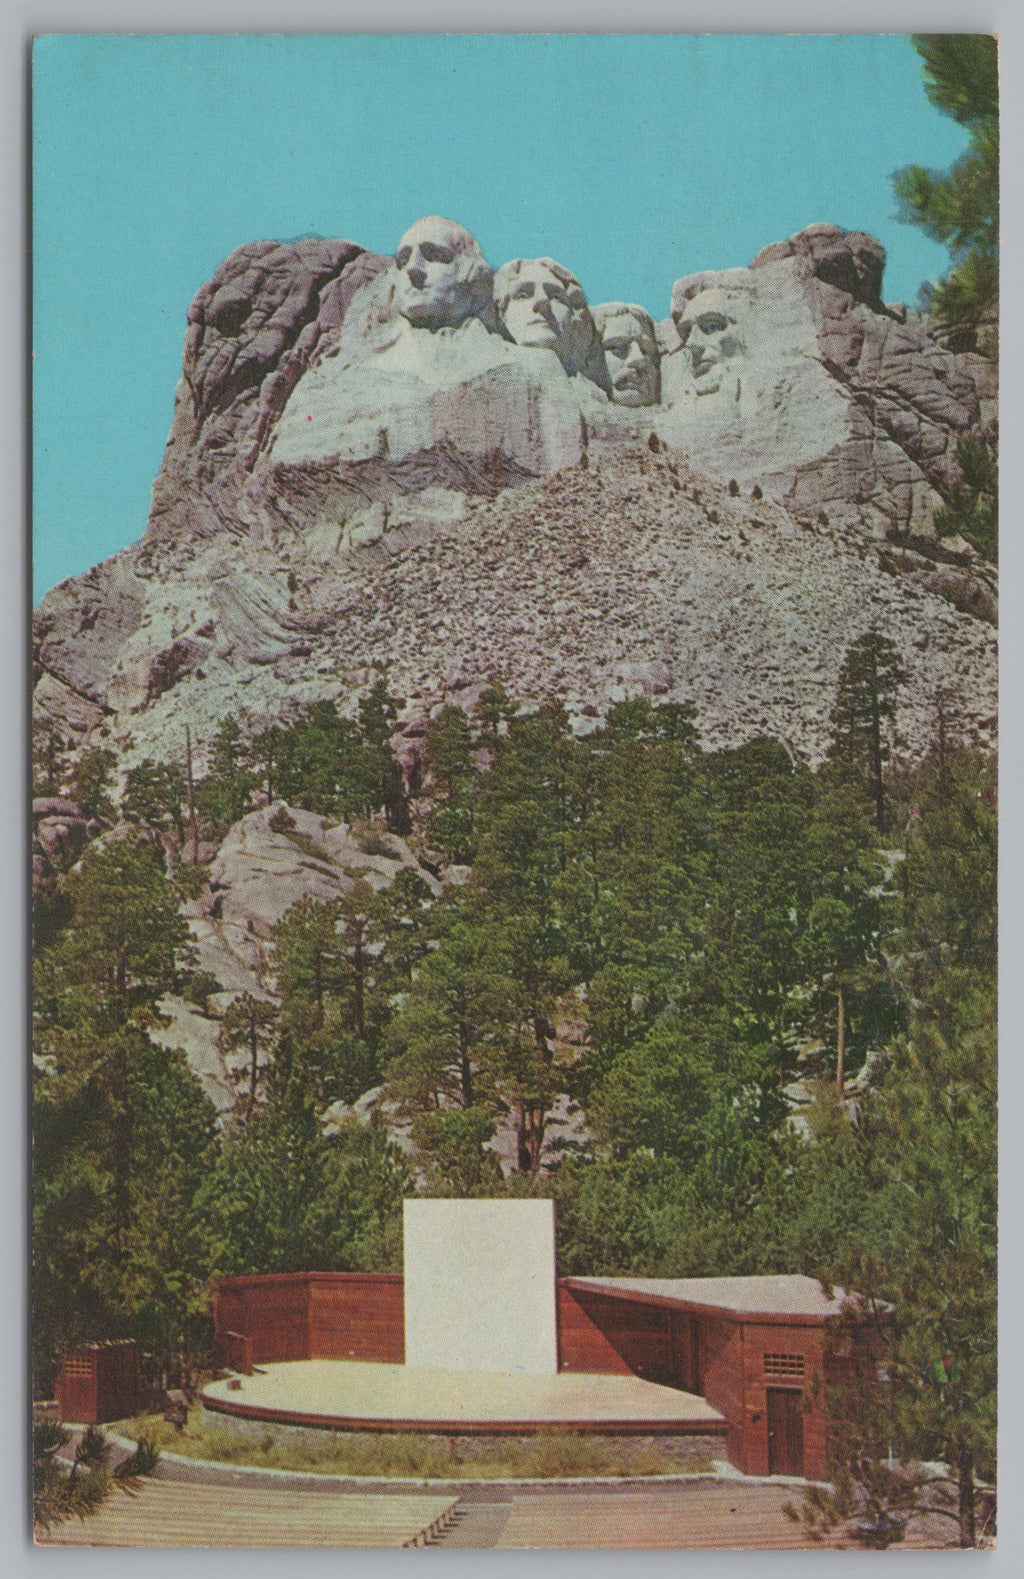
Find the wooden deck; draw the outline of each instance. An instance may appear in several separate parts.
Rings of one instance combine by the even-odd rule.
[[[394,1548],[424,1544],[427,1539],[444,1531],[454,1514],[456,1498],[413,1495],[361,1495],[284,1490],[274,1487],[241,1488],[145,1480],[136,1495],[128,1496],[115,1489],[101,1509],[84,1521],[72,1520],[35,1539],[41,1545],[70,1546],[187,1548],[249,1547]]]

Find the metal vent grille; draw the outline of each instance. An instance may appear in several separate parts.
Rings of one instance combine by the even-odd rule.
[[[764,1375],[769,1378],[782,1378],[803,1380],[805,1372],[804,1365],[804,1356],[800,1354],[774,1353],[764,1353]]]
[[[62,1375],[67,1378],[74,1377],[91,1377],[93,1373],[92,1363],[89,1359],[67,1358],[62,1361],[61,1369]]]

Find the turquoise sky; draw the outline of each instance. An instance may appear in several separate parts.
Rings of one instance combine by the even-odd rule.
[[[896,220],[889,175],[907,161],[945,167],[965,146],[964,132],[928,105],[911,43],[900,36],[515,36],[65,35],[38,40],[34,56],[34,595],[140,537],[168,430],[189,300],[232,248],[251,240],[321,233],[389,253],[415,217],[440,212],[468,226],[495,267],[512,256],[550,254],[576,271],[592,301],[632,298],[665,317],[674,278],[700,268],[744,265],[764,245],[818,220],[869,230],[887,247],[886,299],[914,300],[920,283],[946,267],[946,252]]]

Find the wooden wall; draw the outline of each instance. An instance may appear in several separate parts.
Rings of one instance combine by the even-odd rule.
[[[220,1355],[227,1356],[230,1332],[252,1339],[252,1357],[255,1364],[323,1358],[374,1360],[402,1363],[404,1355],[403,1281],[400,1275],[349,1273],[296,1273],[220,1279],[215,1299],[215,1339]]]
[[[709,1314],[697,1316],[697,1338],[699,1371],[703,1397],[726,1418],[728,1425],[727,1451],[730,1461],[741,1469],[747,1469],[742,1457],[744,1450],[743,1392],[743,1352],[742,1329],[735,1319],[724,1315]]]
[[[697,1318],[685,1312],[669,1312],[669,1336],[672,1377],[671,1384],[696,1395],[702,1396],[703,1388],[700,1366],[699,1328]]]
[[[55,1383],[55,1392],[60,1420],[74,1423],[91,1424],[99,1421],[95,1358],[94,1354],[88,1350],[80,1350],[63,1358]]]
[[[737,1314],[677,1311],[570,1287],[558,1281],[559,1366],[564,1371],[635,1375],[702,1395],[728,1422],[728,1457],[747,1474],[768,1474],[767,1388],[790,1388],[802,1395],[804,1471],[811,1479],[823,1477],[826,1453],[824,1409],[817,1384],[823,1373],[823,1327],[818,1324],[749,1321]],[[220,1279],[215,1305],[215,1329],[220,1354],[227,1355],[230,1332],[251,1339],[255,1364],[284,1360],[326,1358],[402,1363],[404,1356],[403,1278],[398,1274],[299,1273]]]
[[[558,1289],[558,1312],[561,1370],[607,1374],[633,1374],[648,1380],[673,1384],[673,1373],[668,1312],[660,1308],[601,1295],[588,1290],[570,1289],[560,1282]]]
[[[309,1359],[309,1276],[300,1273],[220,1280],[215,1300],[215,1341],[219,1353],[225,1353],[226,1335],[228,1331],[252,1339],[252,1359],[256,1364]]]
[[[608,1308],[615,1302],[569,1288],[560,1279],[557,1290],[558,1300],[559,1370],[603,1374],[629,1374],[631,1368],[616,1347],[610,1327],[612,1314]]]
[[[107,1344],[89,1344],[63,1358],[55,1385],[60,1420],[76,1423],[90,1424],[120,1419],[135,1413],[140,1406],[142,1394],[138,1348],[134,1342],[126,1340]]]
[[[403,1280],[400,1275],[348,1274],[328,1277],[322,1274],[310,1281],[309,1326],[310,1358],[372,1360],[393,1363],[404,1363],[404,1335]]]
[[[826,1458],[825,1417],[820,1384],[823,1378],[823,1328],[819,1325],[792,1325],[747,1323],[743,1324],[742,1391],[743,1440],[738,1464],[747,1474],[762,1475],[769,1473],[767,1394],[768,1388],[785,1388],[800,1393],[803,1419],[804,1474],[813,1479],[823,1478]],[[802,1376],[786,1372],[779,1366],[796,1368],[797,1360],[802,1361]]]
[[[818,1324],[746,1321],[737,1313],[668,1311],[655,1306],[559,1285],[560,1369],[636,1375],[701,1395],[725,1417],[728,1425],[727,1450],[730,1461],[748,1474],[768,1474],[767,1388],[790,1388],[800,1394],[803,1420],[804,1473],[813,1478],[822,1478],[826,1453],[824,1409],[817,1384],[822,1374],[823,1328]]]

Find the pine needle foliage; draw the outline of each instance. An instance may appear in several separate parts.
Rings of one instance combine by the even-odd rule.
[[[946,173],[911,164],[894,174],[893,185],[900,204],[900,217],[949,249],[953,267],[947,279],[925,291],[932,319],[953,350],[979,349],[994,354],[998,288],[999,197],[998,48],[996,38],[979,34],[913,34],[912,42],[922,60],[925,91],[933,105],[969,131],[968,147]]]
[[[71,1462],[67,1463],[61,1452],[71,1440],[69,1432],[60,1425],[44,1422],[33,1427],[33,1524],[39,1531],[47,1532],[71,1518],[83,1520],[98,1511],[114,1487],[131,1496],[138,1491],[141,1478],[153,1472],[161,1454],[147,1436],[140,1439],[135,1451],[112,1471],[108,1465],[112,1448],[98,1426],[90,1425],[76,1443]]]

